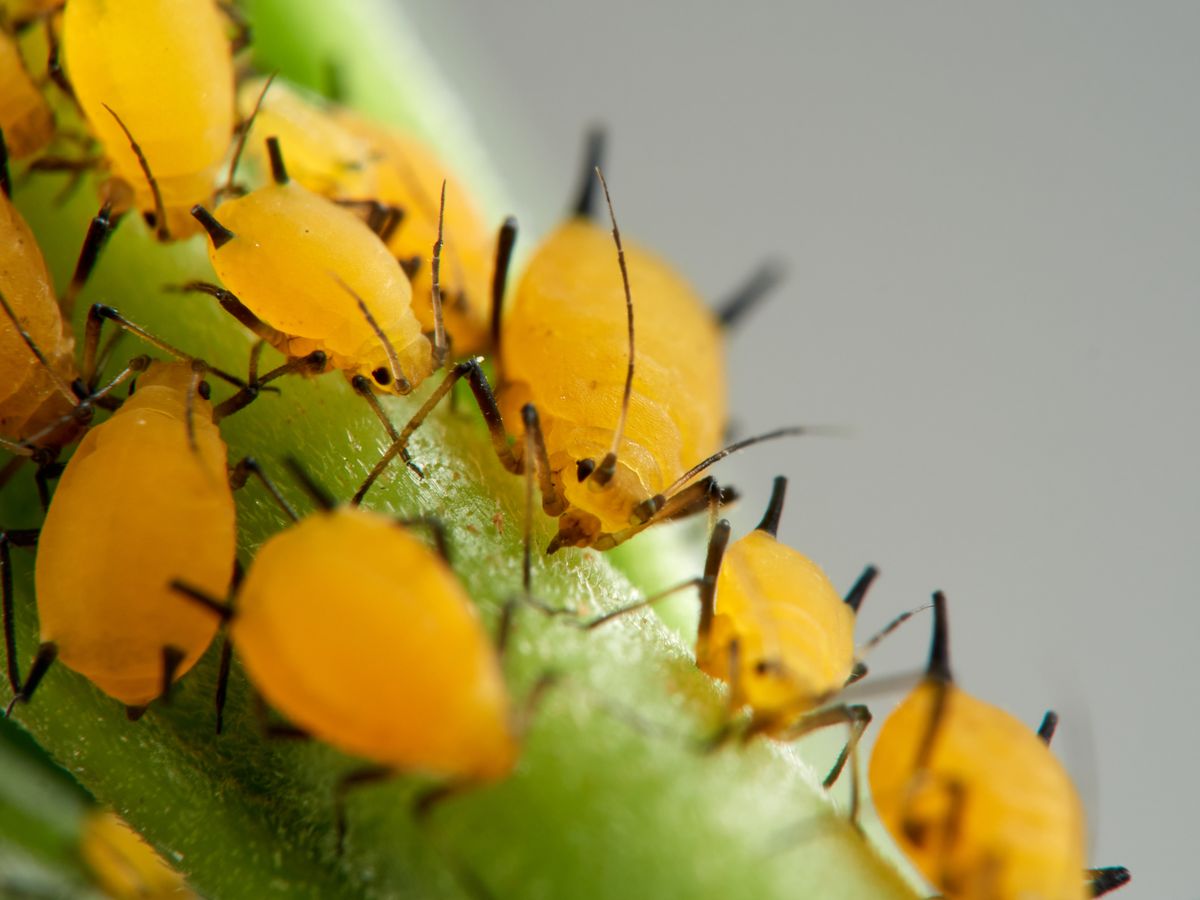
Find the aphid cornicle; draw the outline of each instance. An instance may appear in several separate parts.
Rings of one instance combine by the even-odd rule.
[[[16,662],[6,547],[1,547],[5,582],[5,631],[9,680],[15,702],[28,700],[55,659],[85,676],[136,715],[194,665],[212,640],[218,625],[206,612],[180,604],[168,584],[177,576],[212,592],[223,592],[232,577],[235,548],[235,514],[224,443],[213,420],[202,363],[154,361],[139,377],[136,391],[108,420],[87,432],[63,472],[37,541],[35,581],[41,644],[27,677],[21,680]]]
[[[211,199],[234,131],[234,70],[228,21],[214,0],[167,2],[160,0],[70,0],[64,13],[62,30],[63,50],[68,75],[76,97],[109,162],[113,176],[105,192],[118,214],[132,207],[153,218],[159,238],[182,238],[198,229],[189,212],[193,205]],[[157,191],[149,184],[146,168],[154,175]]]
[[[953,683],[950,671],[945,597],[935,592],[933,634],[926,677],[884,721],[872,754],[868,775],[874,804],[887,830],[920,872],[949,900],[1081,900],[1102,895],[1129,882],[1130,874],[1123,866],[1085,870],[1086,818],[1080,798],[1066,771],[1047,747],[1058,717],[1049,712],[1037,733],[1004,711],[966,693]]]
[[[721,519],[713,529],[703,576],[583,623],[593,629],[629,612],[647,607],[690,586],[698,587],[701,610],[695,647],[696,663],[705,673],[730,684],[730,718],[717,737],[721,739],[738,733],[743,741],[761,733],[780,740],[793,740],[818,729],[845,724],[849,731],[847,743],[824,782],[827,788],[836,781],[870,721],[866,706],[831,702],[842,689],[867,673],[854,642],[855,616],[878,572],[869,565],[843,599],[820,568],[811,560],[776,539],[786,488],[786,479],[777,476],[765,515],[755,530],[730,545],[731,525]],[[914,614],[906,611],[863,646],[868,650]],[[858,803],[857,774],[852,767],[851,819],[856,818]],[[739,724],[734,716],[745,707],[751,711],[750,720]]]
[[[442,251],[439,284],[445,328],[457,356],[481,351],[487,344],[490,318],[490,281],[495,253],[495,238],[454,175],[430,148],[413,136],[387,129],[343,108],[335,107],[275,79],[265,94],[263,80],[248,81],[239,90],[239,104],[244,117],[254,120],[256,133],[276,136],[286,153],[289,175],[307,188],[350,209],[366,213],[392,253],[402,263],[412,282],[413,310],[427,334],[436,328],[432,306],[432,270],[428,257],[439,230],[439,190],[445,181],[444,247]],[[267,163],[258,141],[247,142],[247,156],[259,156],[261,165]]]
[[[737,316],[775,280],[771,273],[758,275],[727,307],[728,316],[714,316],[681,277],[650,251],[624,248],[609,201],[610,233],[588,221],[596,192],[591,179],[603,177],[594,168],[582,193],[576,215],[543,243],[533,257],[502,320],[500,314],[509,253],[515,236],[515,222],[506,223],[499,243],[493,288],[493,323],[500,383],[495,396],[476,361],[460,362],[447,381],[466,376],[487,423],[498,456],[509,471],[539,478],[544,513],[559,519],[559,529],[547,552],[570,546],[609,549],[655,523],[688,516],[707,508],[711,478],[695,480],[705,468],[737,449],[765,438],[813,432],[806,428],[785,428],[717,451],[726,421],[726,391],[720,321]],[[524,430],[533,432],[533,459],[524,454],[525,441],[518,440],[513,453],[505,423],[519,416]],[[377,463],[357,495],[360,499],[404,445],[397,441]],[[632,284],[636,284],[638,328],[635,342]],[[589,164],[599,155],[599,142],[593,139]],[[409,434],[431,402],[404,431]],[[618,267],[612,266],[615,242]]]
[[[371,762],[372,768],[352,772],[341,781],[336,793],[339,836],[344,829],[342,801],[347,789],[401,771],[445,778],[453,788],[494,781],[508,774],[517,761],[519,741],[497,652],[481,625],[471,601],[449,565],[441,523],[433,519],[397,519],[348,505],[338,506],[310,481],[307,486],[322,508],[273,536],[259,549],[230,606],[182,576],[174,587],[208,609],[210,620],[230,619],[230,640],[258,693],[305,733]],[[438,552],[413,535],[407,526],[428,525],[437,539]],[[224,693],[218,692],[218,723]]]

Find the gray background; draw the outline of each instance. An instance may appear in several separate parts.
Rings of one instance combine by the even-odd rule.
[[[587,122],[603,121],[614,136],[607,173],[624,231],[665,252],[708,296],[719,297],[765,255],[780,255],[790,268],[787,286],[731,339],[733,409],[743,434],[790,422],[851,423],[855,437],[781,443],[746,454],[723,471],[747,494],[734,526],[752,528],[777,470],[793,479],[782,537],[823,564],[836,583],[846,586],[869,558],[885,571],[863,614],[862,634],[942,587],[951,599],[955,669],[961,684],[1033,724],[1049,705],[1064,715],[1058,746],[1092,806],[1095,864],[1127,864],[1136,877],[1122,897],[1197,897],[1193,806],[1197,800],[1197,592],[1191,562],[1197,545],[1196,378],[1200,131],[1197,120],[1199,4],[1009,3],[983,8],[921,2],[752,4],[407,0],[411,15],[479,116],[479,127],[515,194],[535,209],[558,210],[575,180],[580,136]],[[923,620],[872,660],[877,672],[911,667],[924,656],[929,624]],[[527,235],[552,226],[548,217],[524,222]]]

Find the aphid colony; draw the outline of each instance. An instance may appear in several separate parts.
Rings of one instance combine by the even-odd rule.
[[[277,82],[235,79],[234,56],[245,30],[215,2],[70,2],[7,7],[0,40],[0,447],[9,455],[0,484],[32,468],[47,511],[41,527],[0,530],[0,566],[10,713],[20,711],[55,661],[87,678],[137,718],[187,673],[226,625],[215,714],[219,733],[232,651],[237,653],[255,691],[298,730],[368,762],[341,780],[333,800],[340,841],[347,836],[345,791],[394,772],[420,772],[443,780],[423,804],[506,777],[518,761],[523,728],[505,684],[502,661],[510,614],[489,638],[451,564],[445,525],[429,517],[399,520],[360,505],[397,456],[408,461],[408,439],[459,380],[466,379],[500,462],[559,524],[547,553],[571,547],[611,548],[656,524],[718,510],[737,495],[704,472],[722,457],[760,440],[813,431],[789,427],[721,448],[727,408],[722,331],[765,293],[775,276],[765,268],[715,314],[670,265],[648,250],[623,242],[600,167],[602,140],[593,135],[577,199],[566,222],[537,246],[513,292],[506,282],[518,226],[509,218],[492,235],[464,192],[426,146]],[[933,642],[926,677],[884,722],[868,768],[873,801],[897,844],[944,897],[1000,900],[1096,897],[1129,881],[1126,869],[1085,869],[1085,822],[1076,790],[1047,748],[1056,720],[1051,712],[1037,733],[952,684],[944,597],[935,594]],[[779,478],[760,526],[734,541],[728,520],[715,521],[703,573],[666,593],[695,588],[702,608],[694,652],[698,667],[729,685],[727,717],[711,746],[765,738],[788,741],[825,726],[845,725],[849,736],[825,783],[831,786],[848,763],[858,815],[857,746],[872,717],[864,705],[838,701],[841,689],[867,675],[862,655],[915,612],[905,612],[856,650],[854,618],[877,572],[870,566],[843,598],[814,562],[776,540],[787,482]],[[75,363],[71,310],[120,215],[136,209],[163,241],[205,232],[216,282],[190,282],[186,289],[209,295],[259,339],[245,379],[220,371],[98,304],[87,313],[81,362]],[[300,517],[253,458],[231,464],[219,424],[230,415],[252,416],[261,392],[335,369],[342,371],[388,432],[388,445],[350,501],[339,505],[295,463],[291,468],[318,508]],[[69,288],[59,297],[33,235],[11,202],[10,160],[32,158],[32,169],[97,169],[107,176]],[[74,97],[87,128],[78,159],[39,156],[56,135],[52,108],[21,56],[17,31],[37,26],[50,36],[49,88]],[[243,577],[238,563],[234,495],[254,475],[292,522],[259,548]],[[15,635],[11,547],[34,547],[39,645],[24,675]],[[447,367],[411,420],[397,428],[378,395],[414,392]],[[175,359],[122,355],[99,338],[106,321]],[[589,631],[657,601],[662,595],[569,624]],[[266,343],[284,355],[284,363],[260,375],[257,354]],[[249,169],[270,174],[250,190],[236,180],[243,148]],[[532,523],[526,518],[523,596],[534,603],[529,562]],[[212,399],[212,375],[235,388],[223,401]],[[476,353],[489,354],[498,380],[494,390]],[[378,696],[388,697],[393,717],[380,720]]]

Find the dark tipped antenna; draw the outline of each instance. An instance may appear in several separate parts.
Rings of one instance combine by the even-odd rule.
[[[694,466],[678,478],[664,493],[668,495],[684,485],[709,467],[733,454],[756,444],[777,439],[781,437],[833,433],[835,429],[828,429],[821,426],[791,426],[743,439],[731,444]]]
[[[444,243],[443,234],[446,193],[446,182],[443,178],[440,194],[437,230],[437,236],[432,248],[431,271],[431,302],[434,321],[433,368],[435,372],[444,365],[448,352],[448,346],[443,316],[443,309],[440,285],[440,275],[441,257]]]
[[[586,135],[583,173],[577,194],[577,199],[572,210],[575,216],[585,218],[594,218],[596,202],[596,182],[592,175],[602,167],[606,148],[606,131],[599,126],[589,129]]]
[[[285,185],[290,181],[285,165],[279,141],[277,136],[266,137],[266,144],[273,180],[276,185]]]
[[[127,138],[147,181],[153,196],[155,211],[155,234],[157,239],[164,241],[170,238],[163,201],[156,180],[151,171],[147,160],[140,146],[120,117],[113,109],[106,104],[102,104],[114,119]]]
[[[773,537],[777,536],[777,532],[783,508],[787,485],[787,479],[783,476],[777,476],[774,480],[772,492],[764,515],[756,530],[764,531]]]
[[[607,185],[601,170],[596,168],[595,173],[603,189],[612,227],[612,234],[616,247],[623,285],[627,317],[628,349],[628,361],[620,414],[610,450],[590,476],[598,487],[603,487],[610,483],[615,474],[619,448],[627,421],[631,397],[635,362],[634,311],[627,265],[620,234]]]
[[[228,195],[233,193],[235,176],[249,135],[269,89],[278,73],[272,73],[267,79],[256,101],[251,114],[240,129],[234,152],[225,184],[221,190],[221,194]]]
[[[938,591],[933,594],[933,629],[929,659],[926,670],[926,678],[948,683],[953,681],[949,661],[948,630],[946,610],[946,599],[943,592]]]

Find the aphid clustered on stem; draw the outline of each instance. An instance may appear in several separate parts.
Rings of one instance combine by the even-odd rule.
[[[839,850],[805,875],[813,896],[912,896],[859,834],[858,745],[872,714],[838,695],[866,675],[865,653],[918,610],[901,611],[886,629],[856,648],[854,618],[878,572],[870,566],[843,598],[815,563],[775,539],[787,483],[780,477],[759,528],[735,540],[720,510],[737,496],[710,471],[723,457],[763,441],[821,432],[794,425],[726,445],[725,332],[777,279],[767,266],[715,313],[665,260],[622,237],[602,169],[603,135],[592,134],[577,198],[562,226],[538,244],[510,288],[516,219],[490,226],[466,187],[425,142],[254,70],[252,29],[235,8],[213,0],[73,1],[0,5],[0,450],[4,451],[0,560],[9,716],[23,723],[103,801],[130,815],[204,892],[253,897],[256,877],[281,894],[324,896],[332,883],[386,896],[398,883],[475,896],[544,896],[577,878],[578,896],[661,895],[652,878],[695,895],[799,896],[785,855],[764,864],[773,822],[816,821],[804,843],[836,840]],[[916,869],[947,898],[1078,900],[1124,885],[1126,869],[1084,869],[1085,835],[1079,796],[1047,748],[1055,717],[1035,733],[950,682],[944,597],[934,595],[934,644],[925,679],[883,725],[868,779],[884,825]],[[639,601],[604,592],[597,555],[653,526],[707,515],[712,525],[704,571]],[[106,826],[80,830],[80,866],[115,897],[182,890],[145,846]],[[820,801],[783,802],[794,767],[769,747],[832,726],[847,737],[823,784],[849,779],[849,810],[841,819]],[[64,209],[80,209],[94,181],[100,194],[61,295],[33,230],[12,201],[15,175],[40,221],[62,214],[41,185],[71,180]],[[663,635],[647,640],[639,611],[688,590],[700,599],[694,668]],[[180,783],[156,796],[122,794],[154,773],[102,770],[130,728]],[[646,845],[678,830],[696,843],[659,847],[676,870],[620,869],[611,847],[655,859],[621,818],[644,815]],[[225,866],[196,843],[199,824],[241,832]],[[404,774],[407,802],[372,805],[359,797]],[[138,317],[97,300],[121,277]],[[485,542],[473,508],[490,505],[499,541]],[[724,816],[741,794],[743,830],[731,841]],[[734,847],[707,867],[693,848],[719,845]],[[84,297],[82,351],[76,360],[75,301]],[[36,553],[31,592],[18,556]],[[99,730],[72,733],[97,708]],[[353,393],[325,385],[338,369]],[[524,821],[542,815],[538,847]],[[137,277],[117,273],[134,252]]]

